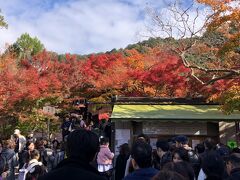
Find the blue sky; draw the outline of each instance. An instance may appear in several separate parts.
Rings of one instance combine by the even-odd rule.
[[[164,0],[0,0],[0,8],[9,26],[8,30],[0,29],[0,45],[1,49],[4,47],[5,43],[12,44],[23,33],[28,32],[31,36],[35,36],[39,38],[45,46],[47,50],[54,51],[58,53],[64,53],[68,52],[73,53],[84,54],[109,51],[114,48],[125,48],[128,44],[140,41],[149,37],[146,25],[149,20],[145,10],[147,6],[154,7],[160,9],[165,7]]]

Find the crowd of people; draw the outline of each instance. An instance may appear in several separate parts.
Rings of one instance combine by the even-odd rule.
[[[64,119],[64,121],[61,126],[62,133],[62,137],[63,141],[65,141],[70,132],[74,131],[75,129],[84,128],[82,129],[92,130],[93,123],[91,119],[91,115],[85,115],[88,116],[84,118],[84,117],[85,116],[80,113],[71,113],[70,115],[66,115]]]
[[[110,149],[109,144],[109,139],[98,135],[90,130],[84,125],[74,129],[63,136],[64,141],[60,142],[55,139],[50,143],[43,139],[36,138],[31,134],[25,138],[17,128],[11,138],[0,142],[0,180],[4,179],[11,180],[19,179],[20,180],[34,180],[38,179],[42,180],[55,179],[62,180],[69,179],[97,179],[101,180],[105,179],[126,180],[185,180],[240,180],[240,148],[230,149],[226,146],[222,144],[216,144],[213,139],[208,138],[202,143],[197,145],[194,149],[189,146],[187,137],[182,135],[176,137],[170,141],[159,139],[156,144],[156,150],[151,147],[149,137],[143,134],[139,135],[130,146],[126,143],[119,146],[119,154],[115,155]]]
[[[28,179],[36,179],[40,176],[56,167],[58,163],[64,159],[65,155],[65,151],[64,144],[55,139],[50,143],[46,140],[42,138],[34,138],[32,132],[29,136],[25,137],[22,135],[19,129],[16,129],[12,137],[6,140],[0,140],[0,179],[4,179],[11,180],[17,179],[21,180]]]
[[[116,160],[115,179],[134,180],[141,179],[145,180],[149,179],[156,180],[236,180],[240,179],[240,148],[231,149],[223,144],[216,144],[214,140],[208,137],[203,143],[199,144],[193,150],[188,144],[188,137],[181,135],[176,137],[169,141],[159,139],[156,144],[157,148],[155,152],[151,147],[149,139],[146,135],[142,134],[137,137],[130,150],[128,144],[123,144],[120,148],[120,154]]]
[[[19,129],[15,129],[12,136],[8,139],[4,140],[0,140],[0,180],[4,179],[11,180],[19,179],[20,180],[26,180],[38,179],[38,177],[48,172],[57,167],[57,166],[66,156],[66,144],[68,136],[72,132],[80,129],[88,131],[92,131],[93,121],[93,116],[89,113],[82,113],[77,111],[68,114],[64,116],[63,122],[61,126],[62,136],[62,140],[61,142],[56,139],[50,140],[46,138],[36,138],[32,132],[26,137],[22,135]],[[104,149],[105,153],[108,149],[109,141],[106,137],[101,139],[101,149]],[[99,153],[99,162],[104,161],[104,154],[100,157],[101,155]],[[112,169],[112,166],[109,166],[109,169]],[[102,175],[104,172],[102,169]],[[102,167],[104,167],[102,163]]]

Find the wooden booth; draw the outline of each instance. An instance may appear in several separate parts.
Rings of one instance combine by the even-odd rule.
[[[114,104],[111,119],[113,126],[112,136],[114,136],[112,143],[116,153],[120,145],[124,143],[131,143],[136,136],[143,133],[149,136],[153,149],[158,138],[165,139],[166,140],[178,135],[186,135],[189,139],[189,144],[193,147],[204,140],[205,138],[210,137],[214,139],[218,142],[224,137],[230,137],[226,141],[232,138],[232,139],[236,140],[235,133],[236,135],[235,125],[240,119],[240,113],[234,113],[230,115],[226,115],[221,112],[218,105],[176,104],[128,104]],[[221,123],[229,124],[233,124],[233,130],[228,131],[223,129]],[[225,134],[227,133],[233,134],[234,135]],[[225,143],[223,139],[221,143]]]

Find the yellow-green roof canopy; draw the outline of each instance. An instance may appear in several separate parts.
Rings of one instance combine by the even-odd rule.
[[[112,121],[119,120],[174,120],[203,120],[207,121],[211,120],[216,121],[231,121],[240,120],[240,113],[234,112],[233,114],[227,115],[220,111],[218,105],[114,105],[113,111],[111,117]]]

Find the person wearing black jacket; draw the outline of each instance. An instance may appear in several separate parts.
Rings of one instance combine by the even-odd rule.
[[[85,180],[104,180],[105,178],[99,175],[98,171],[92,166],[90,164],[91,161],[93,161],[96,155],[99,150],[99,141],[98,137],[95,133],[83,129],[79,129],[72,132],[68,135],[67,142],[67,159],[65,159],[61,162],[59,163],[57,167],[45,175],[39,178],[39,180],[51,180],[55,179],[60,180],[74,180],[78,179]]]
[[[223,180],[225,165],[222,157],[215,151],[209,151],[204,157],[202,160],[202,165],[201,165],[203,173],[204,173],[203,176],[197,178],[199,179],[205,176],[204,179],[207,180]]]
[[[65,143],[65,137],[67,137],[69,135],[71,127],[70,129],[70,127],[72,123],[71,119],[70,121],[70,117],[68,114],[65,118],[65,119],[61,126],[62,134],[62,139]]]
[[[162,140],[158,140],[156,144],[157,149],[157,153],[160,159],[160,169],[162,169],[165,164],[172,161],[172,154],[169,150],[169,145],[167,141]]]
[[[199,177],[198,176],[200,169],[201,160],[197,153],[188,145],[188,139],[187,137],[183,135],[178,135],[180,136],[175,137],[176,147],[179,148],[183,148],[188,151],[187,152],[189,161],[189,162],[192,166],[194,170],[195,177]]]
[[[229,176],[228,180],[239,180],[240,178],[240,154],[238,153],[235,153],[231,154],[227,160],[227,165],[226,163],[227,169]]]
[[[150,145],[143,141],[143,139],[137,139],[133,144],[131,152],[132,162],[132,163],[134,170],[133,172],[124,177],[124,180],[148,180],[150,179],[158,173],[158,170],[152,168],[152,149]]]
[[[130,149],[127,143],[125,143],[120,146],[120,151],[118,156],[116,160],[115,175],[115,180],[121,180],[125,177],[124,176],[126,165],[126,163],[130,155]]]
[[[14,150],[14,143],[11,139],[3,141],[3,149],[1,153],[1,156],[4,160],[6,164],[5,163],[5,168],[4,170],[6,175],[6,179],[9,180],[14,180],[14,172],[15,168],[18,164],[18,160],[16,154]]]

